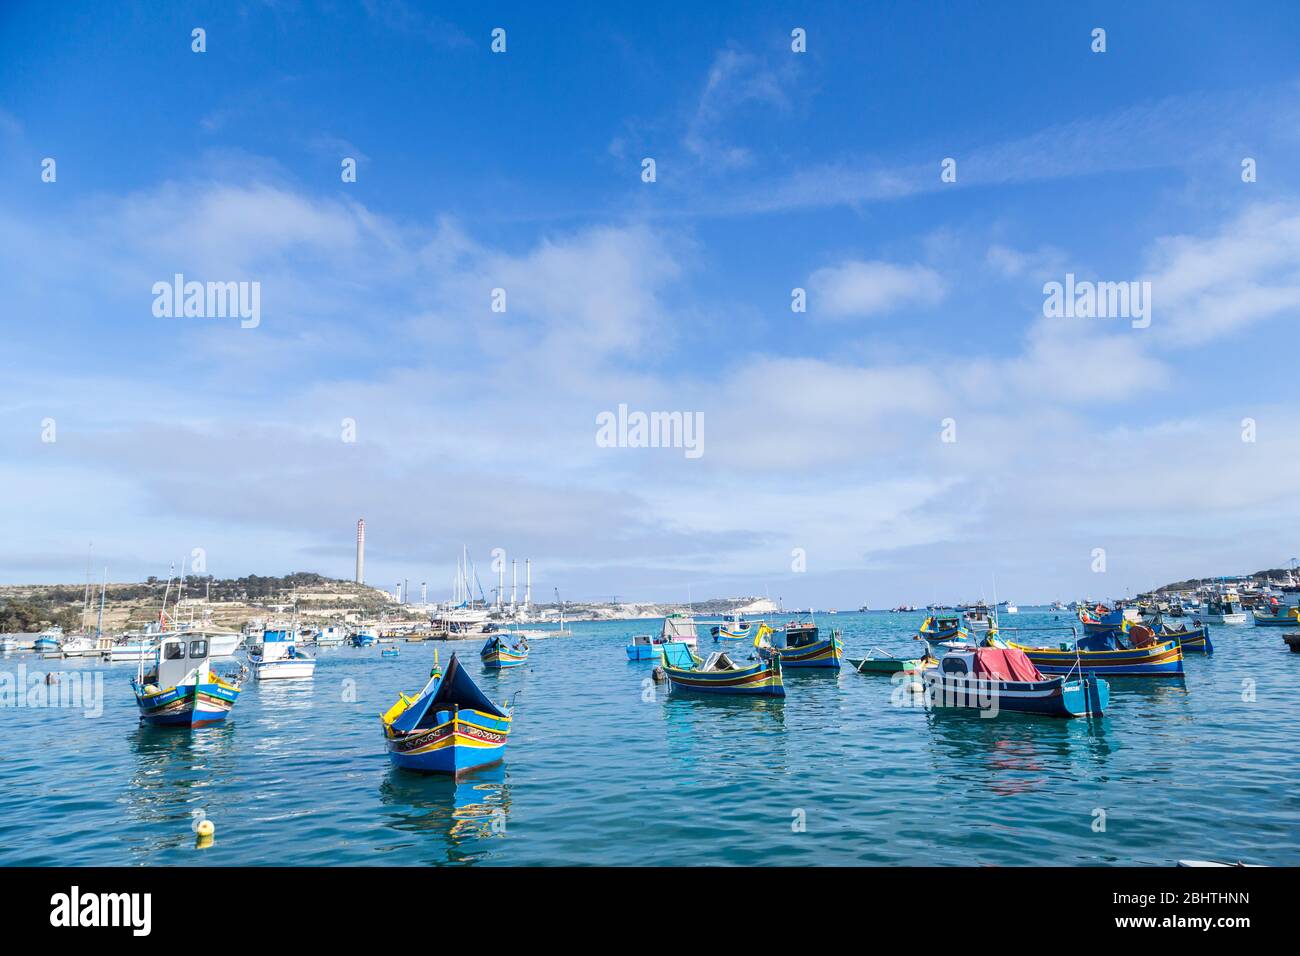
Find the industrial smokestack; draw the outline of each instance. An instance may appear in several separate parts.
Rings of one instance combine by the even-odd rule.
[[[364,519],[359,519],[357,523],[357,539],[355,579],[357,584],[364,584],[364,560],[365,538],[365,524]]]
[[[524,599],[524,609],[527,610],[531,603],[531,559],[526,559],[526,587]]]
[[[512,581],[511,603],[512,610],[517,604],[517,559],[512,559]]]

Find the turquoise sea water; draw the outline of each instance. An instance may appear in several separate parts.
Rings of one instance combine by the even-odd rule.
[[[140,726],[128,682],[135,664],[102,665],[106,703],[99,719],[71,710],[0,709],[0,865],[784,864],[1169,864],[1180,858],[1220,858],[1276,865],[1300,865],[1300,793],[1297,789],[1295,705],[1300,656],[1289,654],[1276,629],[1212,626],[1216,657],[1189,656],[1185,680],[1113,678],[1110,714],[1095,722],[1004,714],[994,719],[897,705],[889,676],[786,671],[786,700],[685,698],[645,683],[653,665],[625,660],[626,637],[658,628],[658,622],[573,623],[573,637],[535,640],[528,666],[496,675],[481,671],[475,642],[402,645],[399,659],[382,659],[378,648],[321,650],[314,680],[248,685],[226,726],[192,732]],[[392,770],[384,751],[377,713],[424,683],[436,646],[443,659],[458,651],[490,697],[516,701],[516,718],[504,765],[456,783]],[[909,639],[923,614],[820,615],[820,625],[843,628],[850,656],[873,644],[914,654],[920,646]],[[81,664],[14,655],[0,659],[0,671],[74,669]],[[190,826],[197,810],[217,826],[214,845],[198,851]],[[1069,622],[1067,614],[1023,613],[1003,626]]]

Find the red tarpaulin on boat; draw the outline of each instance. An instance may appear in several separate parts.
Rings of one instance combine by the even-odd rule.
[[[1044,678],[1022,650],[1009,649],[979,648],[975,652],[975,664],[974,671],[976,676],[1005,681],[1040,681]]]

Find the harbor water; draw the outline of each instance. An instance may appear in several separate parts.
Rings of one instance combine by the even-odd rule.
[[[0,658],[2,671],[103,671],[103,713],[7,706],[0,710],[0,865],[659,865],[734,864],[819,865],[1171,865],[1181,857],[1283,865],[1300,864],[1300,808],[1295,763],[1300,727],[1293,718],[1300,656],[1288,653],[1276,629],[1211,625],[1215,656],[1188,655],[1184,679],[1112,678],[1111,710],[1100,720],[927,711],[886,675],[786,670],[786,699],[685,698],[649,681],[653,664],[628,662],[623,648],[632,634],[658,630],[659,621],[572,623],[572,637],[535,639],[527,665],[495,674],[480,669],[477,641],[401,645],[398,658],[382,658],[379,647],[320,650],[314,679],[247,685],[226,725],[195,731],[140,726],[129,683],[136,667],[10,655]],[[503,765],[454,781],[393,770],[385,753],[378,715],[403,691],[416,692],[427,678],[435,648],[444,662],[456,651],[489,697],[515,704],[515,721]],[[912,638],[923,614],[818,614],[819,626],[842,628],[849,657],[873,645],[914,657],[922,646]],[[1069,625],[1071,614],[1041,611],[1006,617],[1004,626]],[[216,825],[212,846],[198,850],[192,827],[201,818]],[[715,647],[701,626],[700,652]]]

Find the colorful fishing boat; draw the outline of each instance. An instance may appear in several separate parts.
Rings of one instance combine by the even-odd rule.
[[[840,669],[843,653],[843,644],[840,630],[832,630],[829,638],[821,639],[816,625],[801,625],[780,630],[774,630],[765,623],[760,625],[754,639],[754,646],[763,661],[779,658],[784,668],[809,668]]]
[[[963,619],[959,617],[942,617],[931,615],[926,618],[920,626],[918,633],[920,638],[932,642],[950,641],[954,640],[965,641],[969,639],[969,632],[963,623]]]
[[[1158,619],[1152,628],[1154,640],[1159,641],[1177,640],[1185,653],[1202,653],[1211,655],[1215,652],[1210,638],[1208,626],[1195,622],[1189,625],[1181,624],[1176,627]]]
[[[1273,598],[1260,607],[1252,609],[1253,622],[1255,626],[1289,626],[1293,627],[1300,623],[1300,607],[1288,605]]]
[[[1085,635],[1102,635],[1121,634],[1128,629],[1129,622],[1124,610],[1119,608],[1112,610],[1108,609],[1102,605],[1098,605],[1090,611],[1087,607],[1080,606],[1077,612],[1078,618],[1083,626]]]
[[[748,639],[751,635],[751,623],[743,619],[743,615],[734,612],[724,615],[721,624],[712,626],[710,630],[711,635],[717,640],[725,639],[734,640]]]
[[[921,658],[909,658],[890,655],[876,647],[872,647],[864,658],[846,658],[847,664],[857,673],[885,673],[918,672],[937,665],[938,659],[930,654],[928,647]]]
[[[782,679],[782,659],[778,657],[749,664],[736,663],[726,652],[715,652],[705,660],[696,657],[688,646],[677,642],[670,642],[661,646],[661,664],[673,690],[712,694],[785,697]]]
[[[201,727],[224,721],[241,693],[240,681],[224,679],[211,670],[209,641],[203,633],[191,633],[164,636],[157,646],[151,667],[146,670],[143,660],[132,685],[142,722],[158,725]]]
[[[1184,672],[1182,648],[1177,640],[1159,641],[1152,640],[1140,646],[1127,645],[1119,634],[1084,635],[1072,644],[1064,643],[1055,648],[1035,647],[1010,642],[1009,647],[1023,651],[1039,670],[1048,674],[1067,674],[1078,668],[1094,674],[1113,676],[1159,676],[1180,677]]]
[[[503,759],[512,719],[511,707],[496,704],[488,699],[453,654],[445,672],[435,663],[429,680],[421,691],[413,696],[402,694],[394,705],[381,715],[387,750],[393,765],[414,771],[455,775],[497,763]]]
[[[626,651],[629,661],[647,661],[658,660],[661,655],[661,645],[667,642],[648,634],[634,635],[632,640],[626,647]]]
[[[1024,653],[1016,648],[971,648],[948,651],[940,660],[938,666],[923,672],[926,707],[977,709],[991,715],[1004,711],[1064,717],[1102,716],[1109,703],[1109,684],[1093,674],[1083,674],[1070,681],[1064,676],[1045,676]]]
[[[981,601],[976,604],[963,609],[962,617],[964,622],[964,627],[970,631],[988,630],[992,625],[993,619],[985,602]]]
[[[61,627],[56,626],[37,634],[33,644],[33,649],[36,653],[44,655],[59,655],[63,634]]]
[[[490,669],[500,669],[522,665],[528,660],[529,646],[526,640],[521,638],[513,644],[508,643],[502,635],[494,635],[489,637],[481,649],[480,654],[483,665]]]

